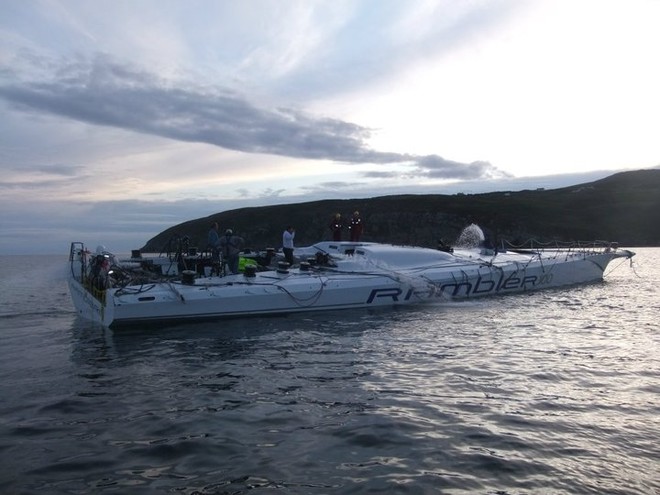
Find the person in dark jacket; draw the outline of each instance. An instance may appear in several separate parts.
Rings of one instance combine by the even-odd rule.
[[[220,258],[220,248],[219,243],[220,239],[218,231],[219,227],[217,222],[214,222],[211,227],[208,233],[207,242],[208,249],[211,249],[212,262],[219,262]]]
[[[232,274],[239,274],[239,255],[244,243],[244,239],[236,235],[234,235],[232,229],[227,229],[224,236],[220,238],[219,243],[220,248],[223,257],[223,261],[230,270]]]
[[[336,213],[329,225],[330,230],[332,231],[332,241],[341,241],[343,225],[340,213]]]
[[[349,225],[350,239],[351,242],[359,242],[363,231],[363,222],[360,216],[359,211],[355,211],[352,217]]]

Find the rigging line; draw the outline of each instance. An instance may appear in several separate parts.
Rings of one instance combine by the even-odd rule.
[[[395,282],[400,283],[407,283],[411,288],[415,289],[415,285],[420,283],[426,285],[429,290],[435,290],[435,284],[429,282],[425,276],[414,275],[382,266],[375,265],[378,270],[382,272],[356,271],[347,272],[349,271],[332,270],[333,272],[340,273],[365,275],[374,276],[383,276],[389,278]]]
[[[314,305],[320,298],[324,290],[325,284],[321,282],[321,285],[317,291],[313,294],[307,298],[300,298],[293,295],[290,291],[283,287],[276,284],[272,284],[277,288],[288,295],[293,301],[301,307],[310,307]]]
[[[185,303],[186,301],[182,293],[176,289],[172,283],[173,282],[167,282],[166,285],[180,298],[181,302]]]
[[[435,292],[436,286],[423,276],[416,276],[406,273],[381,266],[375,265],[376,269],[380,270],[379,272],[367,271],[348,271],[331,268],[326,268],[326,270],[333,273],[351,275],[364,275],[376,277],[386,277],[399,284],[407,284],[413,291],[417,291],[420,285],[424,285],[426,289],[431,292]],[[374,264],[370,260],[369,263]]]
[[[635,275],[639,278],[643,278],[637,272],[635,268],[636,263],[634,263],[632,257],[630,257],[630,267]]]
[[[297,297],[287,289],[279,284],[282,279],[273,278],[274,282],[258,283],[241,281],[237,281],[220,284],[210,284],[200,285],[200,287],[209,288],[236,286],[257,287],[273,287],[285,293],[301,307],[305,307],[313,305],[320,297],[325,287],[328,277],[316,276],[314,277],[310,277],[309,280],[318,280],[319,286],[315,293],[308,297],[304,298]],[[305,303],[308,301],[313,301],[305,306]]]
[[[128,286],[122,287],[115,291],[114,296],[128,295],[139,294],[150,290],[154,288],[157,284],[155,283],[151,283],[147,285],[143,284],[142,283],[138,289],[133,289]]]
[[[629,259],[630,261],[630,267],[635,275],[639,278],[644,278],[639,275],[635,269],[634,265],[633,260],[632,258],[623,258],[617,265],[610,268],[603,274],[603,278],[604,277],[608,276],[621,266]]]

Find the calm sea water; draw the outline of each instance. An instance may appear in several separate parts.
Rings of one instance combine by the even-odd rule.
[[[409,494],[660,494],[660,296],[660,249],[639,249],[634,265],[614,263],[604,283],[578,288],[400,310],[326,313],[322,315],[248,319],[114,332],[91,325],[75,317],[65,282],[66,257],[0,256],[0,494],[160,493],[193,494],[310,494],[396,493]]]

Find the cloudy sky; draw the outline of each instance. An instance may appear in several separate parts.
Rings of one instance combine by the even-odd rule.
[[[1,0],[0,17],[0,254],[67,252],[70,240],[104,244],[116,252],[129,252],[173,224],[234,208],[332,198],[358,198],[394,193],[447,193],[562,186],[597,179],[621,170],[659,167],[660,65],[656,54],[660,43],[660,0]]]

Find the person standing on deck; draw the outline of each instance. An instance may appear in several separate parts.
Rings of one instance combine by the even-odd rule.
[[[341,241],[342,231],[343,226],[340,213],[336,213],[329,225],[329,227],[332,232],[332,241]]]
[[[212,262],[220,262],[220,248],[219,244],[220,240],[218,232],[219,228],[218,223],[214,222],[211,227],[208,233],[207,240],[207,245],[211,252]]]
[[[360,216],[359,211],[355,211],[352,217],[349,225],[350,239],[351,242],[359,242],[363,231],[363,222]]]
[[[233,234],[232,229],[227,229],[224,236],[219,240],[219,245],[222,251],[223,259],[232,274],[239,274],[239,255],[244,243],[243,238]]]
[[[291,267],[294,263],[294,256],[293,258],[294,247],[295,229],[291,226],[287,226],[283,234],[282,241],[283,251],[286,261]]]

